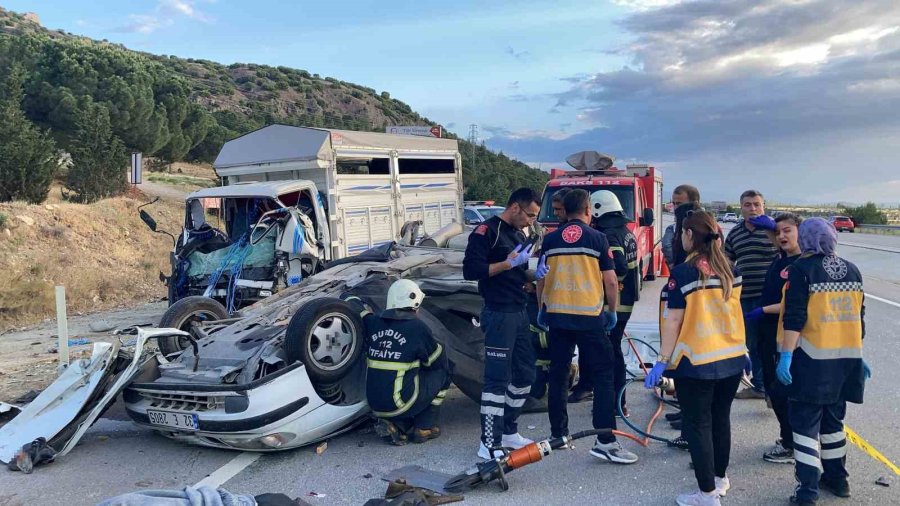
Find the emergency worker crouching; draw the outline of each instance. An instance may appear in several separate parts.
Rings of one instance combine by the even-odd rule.
[[[450,384],[450,366],[442,345],[435,340],[426,324],[417,318],[417,312],[425,296],[416,283],[407,279],[400,279],[391,285],[388,292],[386,309],[379,317],[368,311],[364,318],[367,337],[367,364],[366,395],[369,406],[380,420],[379,433],[390,438],[392,443],[400,445],[411,439],[415,444],[439,437],[441,431],[438,425],[439,410]]]
[[[864,335],[864,294],[861,274],[854,264],[834,254],[837,243],[837,232],[831,224],[819,217],[803,220],[799,227],[799,241],[802,254],[789,268],[785,292],[781,331],[778,337],[779,359],[776,369],[778,380],[788,387],[790,425],[793,431],[794,455],[798,485],[790,500],[796,504],[813,505],[817,503],[820,487],[840,497],[850,497],[846,459],[846,436],[843,423],[847,402],[863,403],[864,381],[872,375],[861,355]]]
[[[730,414],[731,406],[747,361],[743,320],[740,302],[742,280],[740,274],[727,259],[719,240],[720,234],[714,217],[705,211],[688,211],[683,223],[682,244],[689,254],[686,261],[672,269],[668,285],[668,310],[661,334],[660,354],[657,362],[647,376],[644,387],[655,388],[664,374],[676,379],[675,386],[682,412],[683,434],[687,440],[699,490],[675,498],[679,506],[717,506],[730,487],[727,471],[730,457],[731,435]]]

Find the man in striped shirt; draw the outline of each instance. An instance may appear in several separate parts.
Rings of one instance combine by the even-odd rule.
[[[724,248],[726,254],[741,272],[743,279],[741,298],[742,309],[745,314],[759,306],[762,289],[768,268],[777,257],[777,250],[772,238],[764,227],[759,226],[772,219],[765,216],[765,204],[763,195],[755,190],[747,190],[740,196],[741,212],[744,220],[733,228],[726,238]],[[752,388],[739,392],[736,398],[765,398],[762,371],[762,361],[759,354],[758,344],[758,326],[756,322],[746,321],[746,340],[752,364]]]

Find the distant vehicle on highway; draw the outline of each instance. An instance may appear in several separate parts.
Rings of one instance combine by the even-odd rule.
[[[717,216],[717,221],[725,223],[738,223],[740,220],[735,213],[724,213]]]
[[[846,231],[854,234],[855,229],[855,225],[853,221],[848,217],[844,216],[832,216],[829,220],[837,231],[841,232]]]
[[[464,220],[465,224],[470,225],[479,224],[494,216],[501,214],[505,208],[501,206],[496,206],[494,201],[468,201],[464,203]]]

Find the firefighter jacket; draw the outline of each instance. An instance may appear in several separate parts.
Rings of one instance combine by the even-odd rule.
[[[465,279],[478,281],[479,292],[484,299],[486,308],[501,312],[519,312],[525,307],[526,297],[523,287],[527,281],[527,264],[516,267],[491,277],[489,275],[489,265],[507,260],[511,252],[518,246],[526,242],[526,238],[523,232],[512,227],[496,215],[476,227],[469,237],[463,264],[463,274]]]
[[[546,236],[541,244],[549,270],[544,280],[541,303],[546,313],[548,326],[567,330],[588,330],[602,328],[603,322],[602,310],[605,299],[602,271],[615,271],[611,252],[604,234],[593,229],[581,221],[574,220]]]
[[[829,404],[841,401],[863,403],[864,373],[862,363],[862,343],[864,335],[864,294],[861,274],[856,266],[848,261],[833,255],[802,255],[789,269],[785,292],[781,330],[797,331],[801,335],[791,363],[792,384],[787,387],[791,399],[808,403]],[[782,352],[783,332],[778,333],[778,349]]]
[[[595,227],[606,235],[609,244],[609,248],[612,253],[616,272],[619,283],[619,300],[617,312],[630,314],[637,299],[639,284],[639,277],[638,246],[635,236],[626,228],[627,219],[620,214],[607,214],[594,221]]]
[[[732,294],[725,300],[721,281],[716,275],[702,279],[700,271],[688,257],[688,261],[673,268],[668,284],[668,310],[684,309],[684,318],[666,374],[671,377],[687,377],[701,379],[719,379],[733,376],[741,372],[746,361],[745,329],[740,300],[742,280],[739,271],[733,269],[734,279]]]
[[[367,334],[367,363],[366,396],[369,404],[376,416],[386,418],[400,416],[410,409],[419,397],[419,377],[420,369],[449,369],[448,361],[442,346],[435,340],[426,324],[417,318],[415,312],[404,310],[386,310],[380,317],[373,314],[367,315],[364,320]]]

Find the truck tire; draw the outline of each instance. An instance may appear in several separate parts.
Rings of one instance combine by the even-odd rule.
[[[213,321],[228,318],[228,313],[225,307],[215,300],[201,296],[191,296],[180,299],[170,306],[163,315],[158,326],[160,328],[174,328],[189,332],[193,322]],[[158,339],[159,350],[166,356],[183,351],[191,345],[188,338],[177,336],[169,336]]]
[[[285,353],[289,364],[299,361],[305,365],[308,375],[313,382],[332,383],[339,381],[351,371],[361,355],[364,342],[364,324],[356,309],[344,301],[336,298],[318,298],[305,303],[291,318],[285,334]]]

